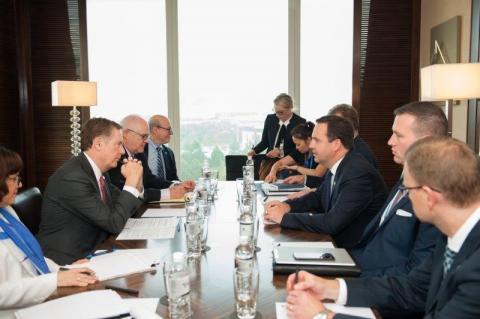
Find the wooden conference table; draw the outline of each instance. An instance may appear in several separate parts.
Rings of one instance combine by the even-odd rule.
[[[215,202],[209,217],[208,239],[207,244],[211,249],[202,255],[197,261],[190,264],[191,277],[192,281],[191,291],[193,318],[234,318],[234,291],[233,286],[234,252],[239,240],[239,236],[237,192],[235,182],[219,182],[218,198]],[[286,275],[274,275],[272,271],[272,243],[276,241],[331,241],[331,236],[284,229],[278,226],[266,226],[260,221],[259,233],[257,244],[261,249],[257,254],[258,265],[260,274],[259,293],[257,299],[257,310],[263,319],[276,317],[275,302],[284,302],[286,297]],[[106,283],[139,290],[138,298],[162,298],[165,294],[162,267],[158,265],[157,272],[132,275],[124,278],[103,282],[84,288],[60,288],[58,292],[59,297],[91,289],[103,289]],[[184,227],[179,227],[174,239],[166,240],[151,240],[117,241],[113,238],[108,239],[100,248],[161,248],[163,255],[171,254],[176,251],[186,252],[186,244]],[[164,318],[168,318],[168,307],[159,302],[156,312]],[[139,210],[135,217],[140,217],[146,208],[159,206],[146,206]],[[259,201],[257,214],[263,214],[263,204]],[[125,297],[138,297],[123,293],[119,293]]]

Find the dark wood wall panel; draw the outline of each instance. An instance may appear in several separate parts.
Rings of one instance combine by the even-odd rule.
[[[9,148],[19,151],[20,146],[19,135],[19,128],[18,99],[19,93],[18,89],[16,63],[16,44],[15,21],[14,0],[2,0],[0,3],[0,144]]]
[[[400,106],[418,98],[418,90],[412,89],[412,81],[418,83],[418,64],[419,54],[412,55],[413,52],[418,52],[419,15],[418,13],[419,7],[415,0],[400,1],[396,0],[371,0],[370,7],[366,56],[363,82],[361,86],[360,101],[360,134],[369,144],[378,158],[381,172],[389,186],[393,186],[400,174],[402,168],[393,163],[391,152],[387,142],[391,134],[391,126],[393,122],[393,110]]]
[[[51,82],[57,80],[75,80],[79,78],[75,66],[75,61],[71,44],[67,4],[65,0],[43,0],[31,2],[31,45],[32,67],[32,86],[35,114],[34,118],[36,135],[37,183],[42,189],[46,184],[49,176],[70,157],[70,131],[69,112],[72,108],[52,108],[51,103]]]

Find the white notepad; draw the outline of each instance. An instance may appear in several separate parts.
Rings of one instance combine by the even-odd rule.
[[[151,271],[153,269],[152,264],[158,257],[154,254],[156,250],[152,250],[151,258],[145,258],[148,252],[143,251],[141,255],[135,252],[131,252],[128,250],[116,250],[116,251],[93,257],[89,262],[85,263],[65,266],[68,268],[81,268],[85,267],[94,271],[99,281],[103,281],[126,276],[136,273]]]

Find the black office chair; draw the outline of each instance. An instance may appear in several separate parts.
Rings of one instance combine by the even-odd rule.
[[[16,212],[20,219],[25,225],[34,235],[38,233],[40,222],[41,217],[42,195],[38,188],[34,187],[26,190],[21,193],[17,195],[15,202],[12,206]]]
[[[242,178],[243,176],[242,166],[245,165],[246,159],[247,161],[247,156],[243,155],[226,155],[225,157],[226,175],[226,180],[229,181],[233,181],[237,179],[238,178]]]
[[[243,176],[242,166],[244,166],[248,157],[244,155],[225,155],[226,166],[226,181],[230,181],[234,180],[238,178],[242,178]],[[259,179],[259,169],[261,161],[267,157],[263,153],[258,155],[254,156],[254,179],[257,180]]]

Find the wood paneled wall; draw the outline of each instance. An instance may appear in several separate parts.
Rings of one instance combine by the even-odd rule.
[[[371,0],[368,21],[368,34],[363,79],[360,86],[360,102],[358,107],[360,114],[360,135],[367,141],[378,158],[381,173],[390,187],[397,181],[401,172],[401,167],[393,163],[393,158],[387,142],[391,134],[391,128],[393,121],[393,110],[402,105],[418,99],[418,69],[419,49],[420,1],[412,0]]]
[[[25,162],[24,177],[24,187],[39,186],[42,190],[48,181],[48,177],[66,160],[70,157],[70,137],[69,108],[52,108],[51,103],[51,82],[55,80],[76,80],[81,78],[78,69],[72,49],[71,28],[79,28],[78,24],[70,24],[67,0],[5,0],[0,2],[0,143],[19,152]],[[79,5],[70,8],[70,19]]]

